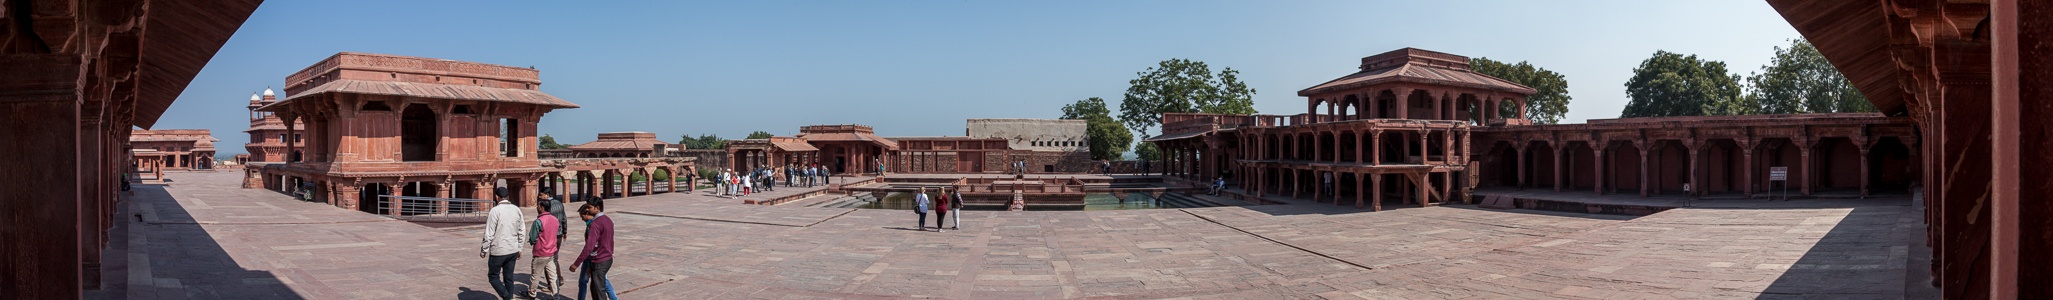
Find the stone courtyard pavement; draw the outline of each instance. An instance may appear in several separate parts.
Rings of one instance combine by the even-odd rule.
[[[624,299],[808,299],[889,298],[1021,299],[1031,298],[1356,299],[1483,298],[1646,299],[1675,298],[1902,298],[1906,281],[1910,241],[1921,240],[1920,213],[1904,198],[1819,203],[1818,207],[1677,209],[1642,217],[1483,209],[1464,206],[1395,209],[1378,213],[1314,204],[1117,211],[967,212],[962,231],[928,232],[911,230],[913,214],[903,211],[745,205],[696,192],[607,200],[619,231],[613,278]],[[490,299],[483,259],[476,256],[480,232],[476,226],[439,229],[292,199],[274,192],[238,188],[239,172],[172,173],[166,185],[139,185],[116,227],[103,278],[108,284],[94,298],[161,299]],[[574,225],[565,249],[577,249],[581,226]],[[529,257],[522,258],[518,279],[525,282]]]

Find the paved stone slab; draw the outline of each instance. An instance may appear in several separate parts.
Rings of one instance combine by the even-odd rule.
[[[913,214],[904,211],[744,205],[737,200],[690,192],[607,200],[619,227],[618,253],[613,279],[625,297],[648,299],[849,299],[920,297],[971,299],[1060,298],[1329,299],[1504,298],[1661,298],[1818,297],[1891,298],[1902,296],[1907,250],[1903,236],[1917,230],[1917,211],[1902,199],[1874,199],[1849,205],[1801,208],[1685,208],[1639,217],[1486,209],[1464,206],[1393,209],[1377,213],[1319,204],[1116,211],[966,212],[964,231],[911,231]],[[475,227],[438,229],[291,199],[273,192],[237,189],[236,174],[175,173],[169,186],[143,186],[126,208],[146,216],[117,226],[120,264],[109,263],[110,290],[127,298],[489,298]],[[581,236],[582,226],[573,226],[569,236]],[[582,246],[574,237],[565,248]]]

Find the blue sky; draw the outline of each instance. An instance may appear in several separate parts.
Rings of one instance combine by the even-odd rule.
[[[352,51],[452,59],[541,69],[544,91],[584,106],[547,114],[539,130],[565,143],[589,142],[601,131],[649,131],[670,142],[683,134],[711,133],[733,138],[759,129],[785,136],[808,124],[868,124],[887,136],[961,135],[966,118],[1054,118],[1062,105],[1090,97],[1102,97],[1115,107],[1134,74],[1169,58],[1188,58],[1242,71],[1240,78],[1256,89],[1256,107],[1261,113],[1296,114],[1305,108],[1297,90],[1354,72],[1360,58],[1405,46],[1505,61],[1525,61],[1566,75],[1572,98],[1567,122],[1616,117],[1626,101],[1623,84],[1638,63],[1660,49],[1722,61],[1741,76],[1753,72],[1798,34],[1762,1],[1006,1],[269,1],[259,8],[192,83],[156,127],[160,129],[211,128],[222,145],[239,145],[247,141],[246,101],[251,93],[282,86],[283,77],[337,52]],[[240,146],[223,146],[222,156],[243,152]]]

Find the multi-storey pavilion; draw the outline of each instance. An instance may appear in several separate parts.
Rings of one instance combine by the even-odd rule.
[[[284,162],[289,158],[296,158],[290,153],[286,152],[287,147],[286,142],[288,138],[297,143],[305,143],[303,132],[287,136],[287,127],[283,120],[272,112],[258,111],[258,108],[277,102],[274,91],[268,87],[260,94],[253,94],[247,107],[250,112],[250,127],[244,131],[249,135],[249,140],[245,145],[248,155],[247,161],[237,161],[243,164],[254,162]],[[306,128],[302,121],[294,120],[293,128]]]
[[[213,138],[208,129],[169,129],[165,130],[134,130],[129,137],[129,147],[139,153],[145,153],[158,157],[150,160],[152,164],[146,164],[139,158],[136,167],[157,171],[165,169],[177,170],[212,169],[215,161],[214,156],[216,152],[214,144],[218,139]]]
[[[1523,124],[1523,101],[1534,89],[1470,71],[1467,57],[1412,48],[1405,48],[1363,58],[1358,72],[1298,92],[1308,98],[1307,113],[1291,116],[1257,115],[1165,114],[1162,135],[1145,140],[1163,148],[1169,175],[1205,182],[1226,176],[1246,189],[1249,197],[1279,196],[1342,204],[1351,197],[1355,206],[1381,210],[1381,198],[1388,193],[1424,205],[1463,199],[1474,179],[1467,177],[1470,127],[1477,124]]]
[[[288,136],[304,133],[306,145],[287,139],[287,153],[299,153],[300,160],[262,166],[263,179],[285,190],[311,192],[316,200],[365,212],[398,214],[403,203],[388,196],[491,199],[494,188],[507,189],[509,199],[523,206],[533,206],[541,179],[556,170],[540,165],[535,130],[542,115],[553,110],[579,106],[538,90],[540,83],[536,69],[427,58],[341,52],[287,77],[287,99],[261,107],[258,111],[275,113],[285,125],[303,123],[307,128],[287,127]]]

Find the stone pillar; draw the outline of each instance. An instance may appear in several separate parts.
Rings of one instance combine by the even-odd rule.
[[[350,210],[357,210],[359,204],[358,203],[362,197],[360,185],[347,185],[337,184],[335,196],[332,205]]]
[[[1689,177],[1687,185],[1691,188],[1685,193],[1693,198],[1697,198],[1704,194],[1706,188],[1700,179],[1700,173],[1701,171],[1699,154],[1701,143],[1693,141],[1686,145],[1689,158]]]
[[[517,184],[518,189],[509,191],[512,195],[517,206],[524,207],[534,207],[538,205],[539,181],[524,177],[520,178],[509,179],[510,183]]]
[[[403,205],[403,200],[395,198],[398,194],[398,191],[404,188],[405,183],[402,177],[402,181],[388,184],[380,199],[385,202],[387,210],[386,215],[397,217],[402,215]]]
[[[1592,147],[1595,151],[1595,162],[1594,187],[1596,194],[1601,195],[1607,193],[1605,183],[1611,173],[1606,167],[1608,143],[1600,143],[1596,147]]]
[[[1365,195],[1368,191],[1365,185],[1368,179],[1363,177],[1368,173],[1358,173],[1353,174],[1357,176],[1354,179],[1357,186],[1356,193],[1356,199],[1355,208],[1359,209],[1364,207],[1365,202]],[[1335,204],[1339,204],[1337,200]]]
[[[445,179],[444,181],[436,182],[435,186],[437,190],[436,198],[452,198],[452,183]],[[447,214],[449,201],[435,201],[436,214]]]
[[[1642,141],[1634,141],[1635,146],[1639,149],[1640,169],[1639,177],[1640,193],[1642,197],[1647,197],[1651,196],[1649,181],[1650,168],[1648,164],[1649,160],[1648,157],[1651,151]]]
[[[1521,142],[1515,148],[1515,168],[1517,173],[1516,180],[1516,186],[1521,189],[1528,187],[1527,176],[1527,166],[1525,143]]]
[[[1750,141],[1740,143],[1743,155],[1742,174],[1743,186],[1742,184],[1743,197],[1748,198],[1752,198],[1754,191],[1754,182],[1752,179],[1755,172],[1754,167],[1757,163],[1753,157],[1753,143]]]
[[[1380,135],[1381,131],[1377,130],[1371,130],[1369,136],[1369,145],[1370,157],[1368,158],[1370,165],[1380,165]]]
[[[1383,186],[1381,182],[1383,175],[1379,173],[1371,175],[1370,180],[1370,204],[1372,208],[1372,211],[1381,211],[1381,195],[1382,197],[1381,189]]]
[[[1410,97],[1414,89],[1410,88],[1399,88],[1395,105],[1395,118],[1402,119],[1409,118],[1408,110]]]
[[[1871,146],[1866,143],[1862,143],[1859,150],[1860,156],[1860,197],[1865,198],[1869,195],[1870,176],[1869,157]]]
[[[1797,181],[1802,181],[1801,194],[1805,196],[1811,196],[1816,177],[1812,168],[1811,151],[1813,148],[1810,141],[1803,141],[1798,143],[1800,158],[1799,170],[1802,177]]]

